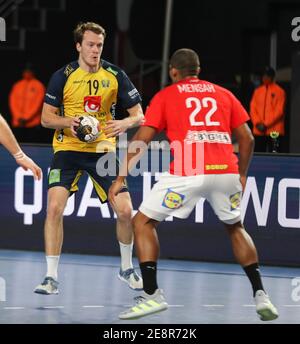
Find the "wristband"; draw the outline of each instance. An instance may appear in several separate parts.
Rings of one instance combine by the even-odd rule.
[[[21,159],[25,157],[25,155],[21,149],[20,151],[13,155],[13,156],[16,160]]]

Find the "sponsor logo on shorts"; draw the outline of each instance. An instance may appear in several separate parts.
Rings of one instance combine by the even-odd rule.
[[[170,209],[177,209],[182,206],[185,196],[176,192],[175,192],[170,189],[169,188],[166,194],[162,203],[162,207],[163,206]]]
[[[49,184],[58,183],[60,182],[61,170],[59,169],[54,169],[50,171],[49,176]]]
[[[241,196],[241,192],[238,192],[230,196],[231,210],[231,211],[236,209],[240,206]]]

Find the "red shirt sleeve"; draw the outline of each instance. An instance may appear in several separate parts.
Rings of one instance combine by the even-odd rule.
[[[232,104],[231,121],[230,126],[231,124],[231,130],[237,128],[246,122],[250,119],[248,114],[238,99],[233,95],[232,96]]]
[[[162,131],[165,127],[166,120],[165,118],[164,103],[161,94],[161,92],[160,92],[154,96],[146,110],[145,117],[144,121],[142,125],[144,126],[148,126],[156,128],[158,132]]]

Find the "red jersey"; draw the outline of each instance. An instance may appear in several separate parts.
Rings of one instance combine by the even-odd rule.
[[[144,126],[154,127],[159,131],[165,130],[170,143],[171,150],[174,158],[170,166],[170,173],[185,176],[203,174],[221,174],[238,173],[238,160],[233,151],[231,136],[233,130],[249,120],[249,116],[241,104],[231,92],[215,84],[195,78],[188,78],[180,81],[162,90],[155,95],[146,111]]]

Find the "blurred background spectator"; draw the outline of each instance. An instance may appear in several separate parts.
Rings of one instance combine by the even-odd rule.
[[[265,152],[280,151],[280,141],[285,133],[285,123],[284,119],[286,98],[285,92],[275,81],[275,70],[270,67],[266,67],[262,76],[262,85],[256,88],[251,99],[250,110],[250,115],[253,126],[253,132],[255,139],[255,152]]]
[[[17,81],[13,86],[9,95],[9,105],[11,116],[11,124],[18,141],[27,142],[40,142],[42,139],[42,135],[40,123],[41,117],[41,113],[45,91],[45,88],[42,82],[37,79],[34,72],[31,67],[27,66],[22,73],[22,79]]]

